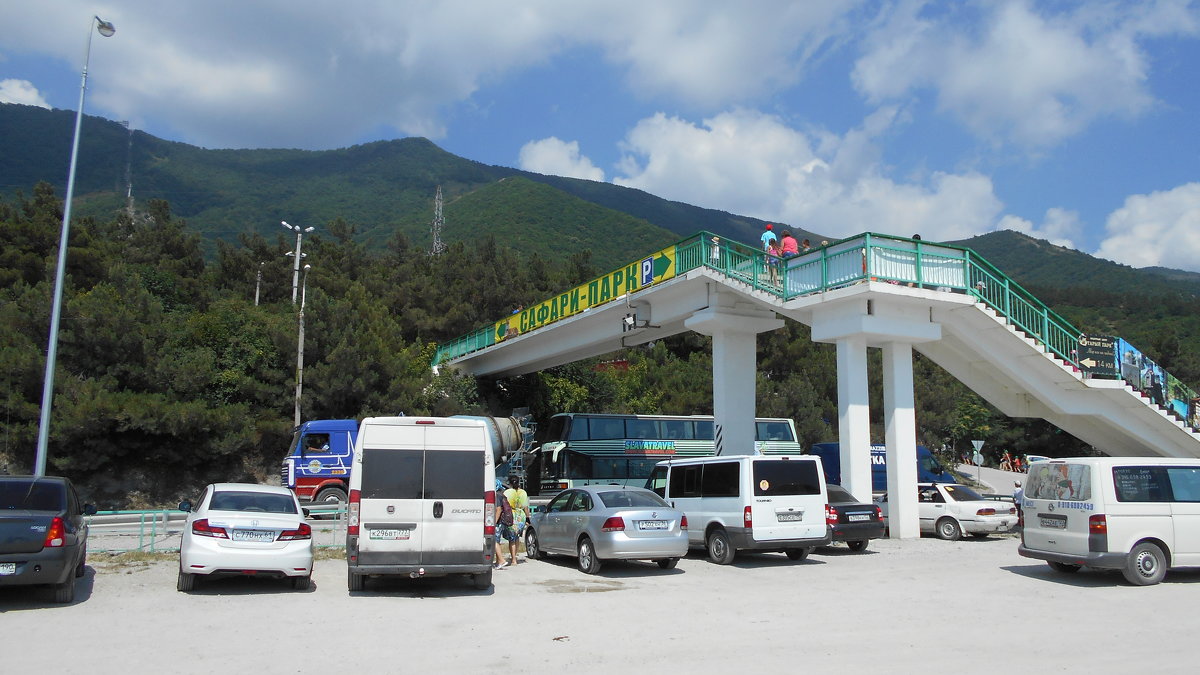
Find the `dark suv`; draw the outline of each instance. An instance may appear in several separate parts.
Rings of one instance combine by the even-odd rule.
[[[81,505],[71,482],[67,478],[0,475],[0,587],[23,585],[46,585],[52,588],[54,602],[69,603],[74,599],[75,578],[84,576],[88,529],[84,516],[94,514],[95,507]]]

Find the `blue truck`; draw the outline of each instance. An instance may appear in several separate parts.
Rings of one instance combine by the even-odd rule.
[[[955,483],[959,481],[949,470],[945,469],[925,446],[917,445],[917,482],[944,483]],[[838,443],[819,443],[813,445],[807,453],[821,457],[827,483],[841,484],[840,448]],[[872,492],[883,492],[887,491],[886,448],[882,445],[871,445],[872,473]]]
[[[359,429],[359,421],[352,419],[314,420],[304,422],[295,428],[288,452],[281,465],[281,485],[291,489],[301,502],[333,505],[346,502],[354,449]],[[507,465],[523,472],[523,464],[514,461],[530,443],[532,436],[527,417],[482,417],[458,415],[462,417],[487,420],[497,464],[507,461]]]

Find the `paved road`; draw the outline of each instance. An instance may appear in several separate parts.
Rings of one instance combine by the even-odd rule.
[[[778,673],[809,672],[886,673],[1125,673],[1150,667],[1157,672],[1194,672],[1194,615],[1200,592],[1200,571],[1171,573],[1159,587],[1127,587],[1118,573],[1055,574],[1044,564],[1019,558],[1013,536],[950,543],[932,539],[874,542],[864,555],[838,547],[823,550],[796,564],[777,554],[742,557],[726,568],[691,556],[670,572],[643,563],[610,563],[596,576],[582,575],[567,558],[527,562],[496,573],[493,590],[478,592],[462,579],[370,582],[365,592],[348,594],[342,560],[319,560],[311,591],[297,592],[273,580],[237,579],[213,582],[188,595],[176,592],[173,561],[118,567],[94,558],[71,606],[51,606],[33,589],[0,589],[0,626],[4,673],[40,672],[50,664],[57,673],[559,673]]]

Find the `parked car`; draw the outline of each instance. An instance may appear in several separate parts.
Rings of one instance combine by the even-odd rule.
[[[189,512],[181,541],[177,591],[192,591],[200,577],[255,575],[291,579],[292,588],[303,591],[309,587],[313,565],[312,531],[294,494],[287,488],[252,484],[220,483],[206,486],[197,503],[182,502],[178,508]]]
[[[1007,532],[1017,524],[1017,510],[1015,504],[1005,501],[988,500],[967,486],[959,484],[917,483],[920,532],[931,533],[942,539],[953,541],[960,539],[964,532],[980,538],[993,533]],[[882,508],[886,524],[888,509],[886,493],[875,501]]]
[[[852,552],[861,552],[866,550],[869,540],[881,537],[884,532],[882,510],[877,504],[860,502],[850,493],[839,485],[829,484],[827,488],[829,504],[827,519],[834,542],[845,542]]]
[[[92,505],[81,505],[73,486],[68,479],[59,477],[9,476],[0,476],[0,586],[46,585],[52,589],[54,602],[69,603],[74,600],[75,580],[84,575],[87,549],[88,525],[84,516],[97,512]]]
[[[615,485],[590,485],[561,492],[546,505],[535,508],[525,534],[527,556],[532,559],[544,558],[550,553],[577,556],[579,569],[589,574],[598,572],[604,559],[652,559],[663,569],[673,569],[680,558],[688,552],[687,518],[684,513],[672,508],[658,495],[643,488]]]

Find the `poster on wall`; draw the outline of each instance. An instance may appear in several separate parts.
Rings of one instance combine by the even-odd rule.
[[[1118,338],[1112,336],[1084,334],[1080,336],[1078,343],[1078,362],[1080,367],[1089,377],[1104,378],[1118,378],[1117,361],[1117,346]]]

